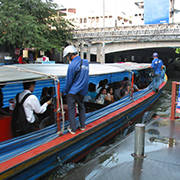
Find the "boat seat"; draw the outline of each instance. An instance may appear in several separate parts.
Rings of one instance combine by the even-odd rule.
[[[12,138],[11,123],[12,117],[7,115],[1,115],[0,118],[0,142],[7,140]]]

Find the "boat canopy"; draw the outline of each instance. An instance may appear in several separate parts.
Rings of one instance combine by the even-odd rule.
[[[21,65],[10,65],[0,66],[0,83],[10,82],[15,81],[19,81],[42,79],[48,79],[52,76],[63,77],[65,77],[67,73],[68,64],[25,64]],[[140,70],[150,68],[150,64],[143,64],[128,62],[124,63],[120,63],[98,64],[90,64],[89,71],[90,76],[96,75],[100,75],[121,72],[136,70]]]

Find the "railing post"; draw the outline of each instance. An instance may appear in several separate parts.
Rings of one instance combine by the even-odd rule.
[[[170,118],[171,120],[175,120],[175,115],[176,101],[176,83],[174,80],[172,83],[172,91],[171,104],[171,114]]]
[[[61,130],[60,114],[60,102],[59,104],[60,97],[60,83],[58,79],[57,81],[57,88],[56,92],[57,90],[57,95],[56,99],[57,103],[56,101],[57,105],[56,103],[57,109],[57,117],[56,115],[57,127],[59,133]]]
[[[132,72],[131,85],[131,97],[133,96],[134,88],[133,90],[134,80],[134,72]]]

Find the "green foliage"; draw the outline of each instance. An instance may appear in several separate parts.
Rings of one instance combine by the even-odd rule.
[[[52,48],[56,48],[61,49],[61,47],[65,45],[67,41],[72,39],[72,35],[70,30],[73,26],[62,17],[57,17],[55,7],[56,9],[56,5],[49,0],[43,2],[40,0],[0,0],[0,46],[5,44],[10,47],[17,48],[32,48],[32,47],[43,50],[48,50]]]
[[[177,53],[175,54],[180,54],[180,48],[176,48],[175,52]]]

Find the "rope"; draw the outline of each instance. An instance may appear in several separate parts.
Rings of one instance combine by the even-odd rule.
[[[62,96],[60,92],[60,84],[59,79],[56,79],[55,83],[56,89],[55,87],[56,91],[56,93],[57,97],[56,95],[57,103],[57,120],[58,134],[64,133],[64,129],[65,119],[64,115],[65,111],[64,113],[63,101]],[[62,119],[62,128],[61,130],[60,121],[60,111],[61,109]],[[60,102],[59,104],[59,100],[60,98]]]
[[[63,103],[62,95],[60,92],[60,96],[59,94],[60,98],[61,111],[62,117],[62,131],[61,129],[62,135],[64,133],[64,129],[65,119],[64,113],[65,114]],[[60,82],[59,84],[59,93],[60,91]]]

